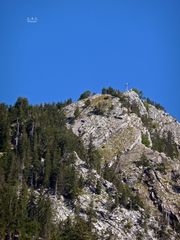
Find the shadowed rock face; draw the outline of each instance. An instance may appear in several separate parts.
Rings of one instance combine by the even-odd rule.
[[[105,236],[105,230],[112,228],[113,235],[120,239],[139,239],[141,234],[143,239],[179,239],[176,234],[179,230],[180,216],[180,160],[179,156],[180,136],[180,125],[173,117],[161,110],[156,109],[156,107],[142,101],[134,91],[130,91],[123,94],[121,99],[110,95],[95,95],[83,100],[71,104],[63,109],[67,118],[67,127],[72,129],[75,134],[80,136],[86,148],[88,148],[90,141],[102,156],[102,170],[105,162],[109,164],[108,165],[123,183],[127,184],[131,189],[139,194],[145,205],[145,211],[149,212],[151,226],[146,226],[148,231],[144,232],[142,225],[136,223],[146,216],[139,210],[134,212],[120,207],[116,208],[111,212],[108,207],[109,201],[113,202],[115,198],[116,187],[112,185],[113,191],[110,193],[104,189],[106,194],[99,196],[94,208],[97,214],[96,225],[94,222],[94,227],[98,230],[101,237]],[[164,220],[169,229],[168,237],[158,237],[157,232],[161,225],[160,219]],[[92,188],[89,187],[85,189],[85,194],[80,197],[82,207],[88,204],[88,199],[92,193]],[[132,221],[128,231],[122,223],[127,215]],[[102,184],[105,180],[95,172],[95,179],[101,179]],[[80,163],[77,168],[80,172],[85,171]],[[88,178],[84,172],[84,178]],[[84,216],[86,211],[84,209]]]

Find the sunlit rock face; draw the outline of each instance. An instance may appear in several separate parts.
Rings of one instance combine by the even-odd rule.
[[[119,179],[120,182],[139,195],[144,204],[143,208],[134,209],[126,208],[121,205],[116,206],[115,204],[118,191],[115,185],[111,182],[105,180],[103,174],[99,174],[94,170],[90,170],[86,163],[86,159],[80,159],[75,152],[76,160],[75,166],[78,174],[82,175],[85,180],[90,179],[77,200],[74,206],[80,206],[80,215],[87,220],[89,205],[93,208],[95,215],[93,222],[94,229],[98,232],[100,239],[179,239],[180,207],[180,160],[179,156],[180,136],[180,124],[172,116],[141,99],[138,94],[133,91],[124,92],[120,97],[114,97],[108,94],[100,95],[94,95],[69,105],[64,108],[68,128],[71,128],[76,135],[81,137],[82,141],[87,149],[92,145],[99,153],[101,157],[102,173],[105,166],[107,165]],[[57,216],[68,216],[67,212],[69,211],[69,216],[75,216],[76,210],[67,206],[63,199],[53,200],[57,210],[56,220],[61,218]],[[97,194],[96,189],[97,180],[101,183],[101,193]],[[59,203],[63,204],[64,208],[57,208]],[[63,213],[58,215],[58,211],[63,211]],[[166,225],[163,229],[162,224]]]

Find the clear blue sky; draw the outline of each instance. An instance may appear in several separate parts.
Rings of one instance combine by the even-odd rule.
[[[32,104],[46,102],[61,101],[71,97],[76,100],[83,91],[88,89],[94,92],[99,92],[104,87],[110,86],[124,90],[126,81],[130,86],[141,89],[145,95],[160,103],[174,116],[180,120],[180,4],[180,0],[84,0],[80,1],[76,0],[0,0],[0,101],[13,104],[18,96],[27,97]],[[38,23],[27,23],[26,17],[38,17]]]

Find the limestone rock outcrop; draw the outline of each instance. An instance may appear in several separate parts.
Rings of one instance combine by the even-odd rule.
[[[94,95],[69,105],[64,108],[68,128],[71,128],[74,133],[81,138],[84,146],[88,149],[91,143],[101,156],[101,166],[103,171],[106,164],[127,188],[139,195],[144,204],[144,208],[139,207],[137,210],[128,209],[120,205],[114,207],[112,206],[116,199],[117,189],[113,183],[107,181],[94,170],[89,170],[85,162],[76,156],[76,166],[78,174],[82,174],[83,178],[87,179],[90,173],[93,180],[89,185],[85,187],[76,204],[80,205],[80,214],[86,218],[88,206],[93,202],[93,208],[96,216],[94,220],[93,225],[99,235],[100,239],[179,239],[180,225],[180,161],[179,153],[180,147],[180,126],[179,122],[163,110],[159,109],[143,100],[139,96],[136,92],[132,91],[124,92],[121,97],[115,97],[108,94],[102,94]],[[102,184],[101,193],[98,195],[95,188],[98,178]],[[63,199],[55,201],[58,206],[58,201],[63,202]],[[69,214],[73,216],[73,209]],[[149,216],[148,222],[147,215]]]

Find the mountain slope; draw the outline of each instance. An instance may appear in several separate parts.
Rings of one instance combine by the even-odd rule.
[[[137,93],[133,91],[129,91],[117,97],[107,94],[90,96],[90,97],[67,106],[64,110],[67,118],[67,127],[72,129],[75,134],[81,137],[86,148],[88,148],[91,143],[100,154],[101,158],[101,164],[113,172],[114,176],[139,196],[143,202],[144,210],[150,212],[150,216],[157,216],[179,232],[179,225],[180,215],[179,217],[180,189],[179,153],[180,139],[180,124],[168,114],[152,105],[147,103],[147,101],[142,101]]]
[[[65,103],[47,104],[36,106],[29,105],[27,99],[19,98],[13,107],[0,104],[0,199],[0,239],[37,239],[50,240],[79,239],[83,240],[106,239],[128,239],[146,240],[155,239],[180,239],[180,211],[179,207],[180,199],[180,123],[164,111],[163,107],[149,99],[144,98],[139,90],[132,90],[124,93],[111,88],[103,90],[103,94],[91,95],[88,91],[81,95],[80,100],[74,103],[69,100]]]

